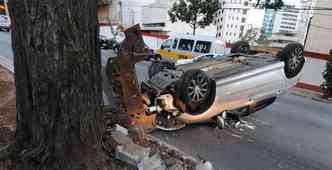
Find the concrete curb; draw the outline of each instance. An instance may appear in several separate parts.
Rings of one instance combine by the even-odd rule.
[[[0,65],[2,66],[11,72],[14,73],[14,70],[13,61],[5,57],[1,56],[0,57]]]
[[[330,99],[325,99],[319,96],[320,95],[311,94],[308,92],[301,91],[295,90],[293,91],[291,91],[290,94],[293,95],[300,97],[306,98],[312,100],[319,102],[325,103],[328,104],[332,104],[332,100]]]

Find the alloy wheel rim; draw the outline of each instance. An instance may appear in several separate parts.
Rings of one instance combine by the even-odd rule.
[[[189,96],[193,102],[199,102],[203,100],[208,94],[208,79],[204,76],[200,74],[198,74],[193,80],[192,79],[188,88],[188,92]]]
[[[302,62],[303,58],[303,52],[301,48],[296,48],[292,54],[291,53],[291,57],[288,62],[289,68],[292,70],[296,70]]]

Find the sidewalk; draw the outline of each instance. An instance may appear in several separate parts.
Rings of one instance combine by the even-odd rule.
[[[328,99],[326,99],[322,98],[322,94],[317,92],[307,90],[295,87],[290,90],[290,94],[306,98],[316,101],[325,103],[330,104],[332,104],[332,98]]]
[[[7,69],[11,72],[13,73],[14,71],[14,66],[13,61],[3,56],[0,56],[0,66],[2,66]]]

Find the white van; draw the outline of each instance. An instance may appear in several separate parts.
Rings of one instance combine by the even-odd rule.
[[[171,58],[176,60],[183,59],[190,59],[200,55],[211,53],[216,53],[225,54],[226,52],[226,43],[221,41],[221,40],[216,39],[216,37],[208,36],[192,35],[180,34],[174,34],[176,35],[172,35],[166,40],[162,43],[160,48],[155,52],[163,57],[166,57]]]

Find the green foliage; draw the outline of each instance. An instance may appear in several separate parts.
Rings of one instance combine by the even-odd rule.
[[[326,70],[324,71],[323,76],[325,80],[325,81],[322,86],[321,86],[324,93],[325,97],[332,97],[332,50],[330,50],[330,55],[327,62],[326,66]]]
[[[195,34],[197,28],[204,28],[212,23],[214,20],[215,13],[220,9],[218,0],[178,0],[178,1],[174,3],[170,10],[168,12],[170,19],[172,23],[179,21],[181,21],[190,24],[190,25],[193,30],[193,34]]]
[[[266,0],[262,3],[261,4],[261,0],[258,0],[256,5],[256,9],[257,7],[261,8],[270,9],[278,10],[282,8],[285,4],[284,4],[283,0],[274,0],[273,2],[270,0]]]

